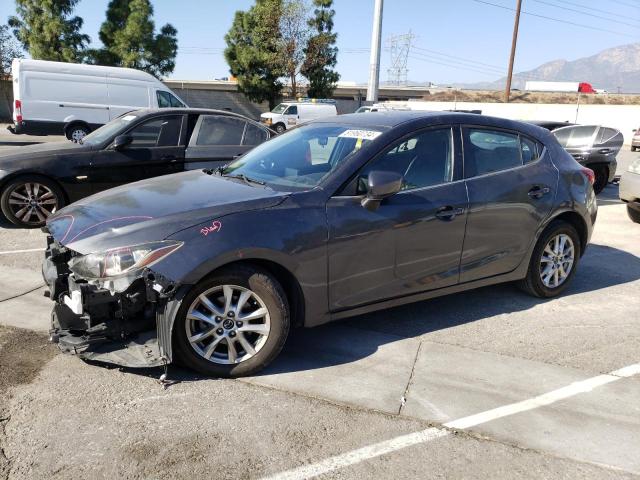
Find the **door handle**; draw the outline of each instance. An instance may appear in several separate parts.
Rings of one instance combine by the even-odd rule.
[[[528,193],[528,196],[533,199],[539,199],[550,192],[550,188],[548,187],[543,187],[538,185],[531,188]]]
[[[161,159],[163,161],[169,161],[173,162],[177,161],[177,158],[173,155],[164,155],[166,156],[162,156]]]
[[[245,154],[241,153],[239,154],[237,154],[232,157],[233,160],[235,160],[239,158]]]
[[[444,221],[448,221],[453,220],[456,216],[464,213],[464,208],[455,208],[452,206],[446,206],[438,209],[435,214],[436,218]]]
[[[601,149],[597,152],[600,154],[607,154],[611,153],[611,149],[605,148],[603,149]]]

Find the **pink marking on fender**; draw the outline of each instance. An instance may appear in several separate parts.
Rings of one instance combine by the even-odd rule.
[[[150,216],[125,216],[123,217],[118,217],[111,219],[99,222],[88,227],[84,229],[74,236],[69,242],[70,244],[83,234],[92,229],[103,224],[112,222],[120,220],[135,219],[154,219]]]
[[[207,236],[209,233],[213,233],[218,232],[221,230],[222,224],[221,222],[216,220],[215,222],[214,220],[211,226],[207,226],[201,229],[200,228],[200,232],[203,236]]]
[[[56,220],[56,221],[63,218],[71,218],[71,221],[64,235],[60,241],[61,245],[65,241],[70,232],[73,225],[75,221],[75,217],[72,215],[68,214],[60,216]]]

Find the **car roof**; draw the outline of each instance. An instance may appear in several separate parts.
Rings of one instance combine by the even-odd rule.
[[[173,107],[171,108],[152,108],[132,110],[129,114],[149,114],[147,115],[162,113],[187,114],[212,114],[236,117],[248,120],[255,121],[245,116],[237,113],[224,110],[200,108],[184,107]]]
[[[312,123],[333,123],[362,128],[377,128],[390,129],[406,123],[415,122],[424,126],[442,124],[464,124],[484,126],[516,130],[540,138],[545,138],[550,133],[545,129],[532,124],[498,117],[494,117],[480,114],[439,111],[415,111],[383,110],[385,111],[369,112],[365,114],[348,114],[316,120]]]

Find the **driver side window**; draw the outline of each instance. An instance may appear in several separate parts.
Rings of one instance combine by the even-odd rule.
[[[357,194],[365,194],[369,172],[376,171],[386,171],[395,172],[403,176],[403,183],[402,190],[409,190],[437,185],[444,183],[451,182],[453,177],[453,140],[451,127],[425,131],[420,134],[401,141],[395,144],[384,153],[365,166],[359,176]]]

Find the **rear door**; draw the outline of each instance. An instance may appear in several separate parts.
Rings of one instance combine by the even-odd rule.
[[[120,150],[115,150],[110,146],[94,155],[91,164],[94,192],[143,179],[182,171],[184,167],[184,131],[183,124],[185,115],[165,115],[144,120],[125,133],[133,137],[131,144]]]
[[[216,168],[224,165],[239,157],[257,145],[265,141],[269,138],[268,130],[237,117],[211,114],[213,115],[201,115],[198,119],[188,144],[185,156],[185,169],[189,170],[207,168]]]
[[[524,259],[534,239],[539,226],[550,213],[554,201],[558,180],[558,171],[550,160],[548,151],[538,142],[515,132],[477,126],[463,127],[465,181],[469,198],[469,207],[461,266],[461,283],[510,272],[515,269]]]

